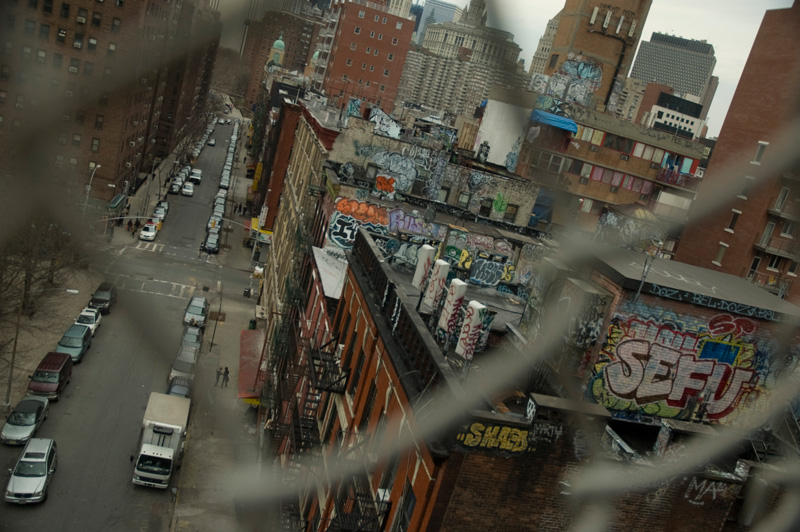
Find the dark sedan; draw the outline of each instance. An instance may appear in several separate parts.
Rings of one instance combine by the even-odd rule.
[[[14,410],[9,416],[0,434],[0,441],[7,444],[15,445],[20,445],[24,444],[34,436],[41,423],[48,417],[49,409],[49,402],[47,398],[35,396],[27,396],[18,403]]]

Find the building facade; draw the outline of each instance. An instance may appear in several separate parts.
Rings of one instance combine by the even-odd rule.
[[[419,43],[423,42],[426,29],[428,25],[447,22],[457,21],[462,17],[463,10],[454,4],[440,0],[426,0],[421,15],[416,37],[415,42]]]
[[[532,77],[535,74],[544,74],[545,67],[549,59],[552,46],[558,27],[559,19],[560,21],[561,11],[556,16],[548,20],[544,35],[540,39],[535,53],[531,60],[531,65],[529,71]]]
[[[784,53],[798,44],[798,30],[800,26],[800,7],[796,6],[766,12],[730,107],[699,191],[696,206],[690,214],[689,223],[680,240],[676,260],[743,277],[791,301],[799,301],[800,289],[795,281],[800,259],[796,228],[800,213],[797,207],[800,190],[796,165],[785,166],[779,162],[787,160],[781,151],[784,140],[784,130],[798,117],[798,104],[794,89],[800,86],[800,62]],[[767,73],[775,79],[774,89],[765,93],[762,81]],[[719,206],[719,197],[730,198]],[[764,166],[771,168],[768,174],[761,171]]]
[[[324,38],[320,59],[325,66],[316,70],[323,76],[321,88],[341,109],[352,103],[359,109],[364,101],[377,104],[387,112],[391,112],[397,99],[398,87],[413,33],[413,21],[408,18],[408,10],[402,11],[402,5],[411,3],[407,1],[393,0],[390,4],[362,1],[352,2],[336,1],[332,4],[328,27],[323,30]]]
[[[640,39],[641,33],[649,12],[651,0],[623,0],[602,4],[587,0],[567,0],[562,11],[558,27],[544,73],[549,79],[546,90],[548,95],[595,109],[612,112],[616,109],[617,99],[622,89]]]
[[[171,103],[176,91],[189,91],[183,117],[201,104],[208,90],[207,80],[219,35],[218,18],[203,0],[178,3],[168,1],[88,2],[66,3],[43,0],[39,2],[3,2],[0,9],[9,40],[0,75],[0,94],[3,106],[0,127],[10,146],[21,141],[17,155],[33,149],[25,158],[40,165],[36,172],[42,175],[56,175],[66,189],[81,189],[91,180],[90,196],[106,201],[116,194],[132,191],[141,181],[140,176],[150,172],[155,157],[177,141],[171,132],[161,127],[175,128],[181,111],[166,119],[164,101]],[[180,42],[187,27],[207,29],[203,45],[189,54]],[[179,68],[184,67],[184,75],[172,78],[170,68]],[[185,69],[186,61],[195,63],[193,67]]]

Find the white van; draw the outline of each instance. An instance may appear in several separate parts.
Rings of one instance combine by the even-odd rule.
[[[199,168],[196,168],[192,169],[190,174],[188,177],[188,181],[191,183],[198,185],[201,183],[202,175],[202,170],[198,169]]]

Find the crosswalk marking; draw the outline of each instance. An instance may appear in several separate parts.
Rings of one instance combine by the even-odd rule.
[[[136,246],[136,249],[152,252],[159,252],[157,253],[163,252],[165,246],[162,244],[158,244],[151,242],[139,241]]]

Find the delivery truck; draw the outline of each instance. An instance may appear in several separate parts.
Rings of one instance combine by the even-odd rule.
[[[145,413],[134,463],[133,484],[164,489],[168,487],[172,473],[180,466],[184,450],[190,406],[190,399],[154,392],[150,394]]]

